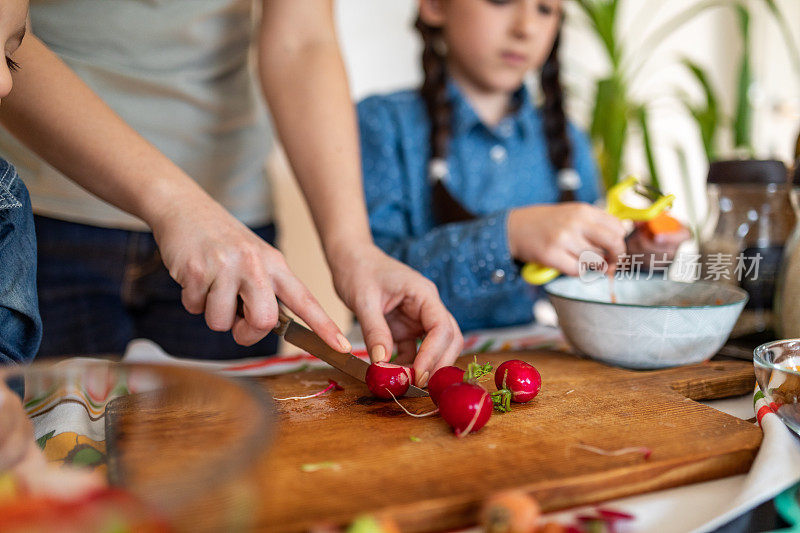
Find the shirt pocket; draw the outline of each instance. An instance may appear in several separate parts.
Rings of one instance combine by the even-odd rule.
[[[16,184],[19,179],[17,173],[12,166],[7,165],[5,169],[1,170],[0,179],[0,211],[10,210],[11,209],[22,208],[23,205],[15,194]]]

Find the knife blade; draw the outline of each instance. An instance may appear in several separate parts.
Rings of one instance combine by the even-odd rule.
[[[340,353],[330,347],[314,332],[296,322],[281,310],[279,314],[279,321],[273,331],[287,342],[318,358],[348,375],[364,383],[369,363],[350,354]],[[429,396],[426,391],[411,384],[405,396],[418,397]]]

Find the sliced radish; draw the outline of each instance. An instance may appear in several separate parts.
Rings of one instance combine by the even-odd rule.
[[[392,396],[399,397],[404,395],[413,381],[414,377],[414,370],[411,368],[384,362],[372,363],[367,370],[365,381],[371,393],[375,396],[384,399],[392,399]]]
[[[499,390],[508,389],[511,393],[511,401],[519,403],[524,403],[533,399],[539,392],[541,388],[541,376],[534,366],[520,360],[510,360],[501,364],[495,371],[495,384]]]
[[[462,382],[447,387],[441,394],[439,398],[439,408],[441,416],[454,430],[457,436],[462,437],[483,427],[489,419],[492,413],[492,401],[488,392],[477,384]]]
[[[453,366],[446,366],[437,370],[431,377],[427,386],[430,397],[434,404],[437,405],[442,392],[451,385],[464,381],[465,370]]]

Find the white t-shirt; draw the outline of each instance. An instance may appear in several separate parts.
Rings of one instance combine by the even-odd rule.
[[[270,189],[263,170],[273,139],[250,59],[251,39],[254,29],[252,0],[31,0],[32,30],[78,74],[118,115],[197,181],[207,191],[241,221],[253,227],[271,220]],[[14,163],[30,191],[35,213],[60,219],[106,227],[146,230],[143,222],[90,195],[15,141],[7,132],[0,133],[0,153]]]

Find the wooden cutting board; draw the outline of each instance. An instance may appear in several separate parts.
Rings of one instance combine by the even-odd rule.
[[[396,404],[372,399],[365,386],[333,369],[316,370],[262,379],[274,397],[299,396],[320,390],[333,377],[346,389],[309,400],[277,402],[281,421],[280,434],[271,452],[259,467],[265,496],[261,526],[269,530],[301,531],[323,523],[344,524],[363,512],[391,516],[404,531],[445,530],[474,524],[483,499],[501,489],[520,488],[537,497],[545,512],[747,472],[763,437],[759,427],[695,402],[753,392],[753,364],[737,361],[714,362],[660,371],[626,371],[562,353],[539,351],[480,355],[478,360],[496,364],[515,357],[534,364],[543,376],[543,389],[536,399],[505,414],[496,413],[481,431],[458,440],[439,416],[417,419],[405,415]],[[581,444],[608,450],[644,446],[653,450],[649,460],[636,453],[610,457],[586,451]],[[429,398],[400,400],[413,412],[432,410]],[[304,473],[303,465],[328,462],[334,467]],[[461,358],[459,365],[464,367],[471,359]],[[493,381],[485,385],[494,391]]]

